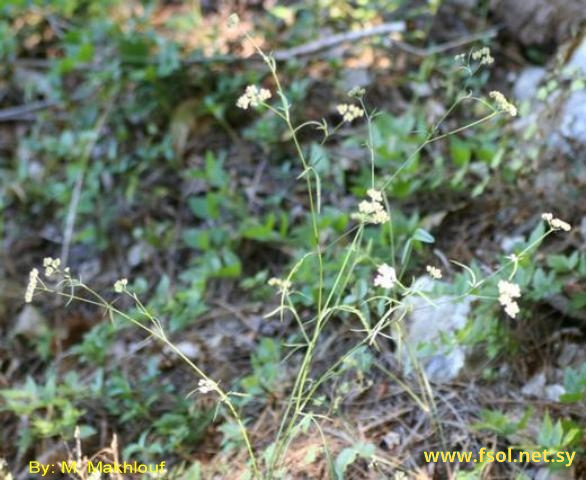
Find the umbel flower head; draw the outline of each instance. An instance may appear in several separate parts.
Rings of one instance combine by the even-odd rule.
[[[338,113],[343,117],[344,122],[351,122],[357,118],[360,118],[364,116],[364,110],[357,106],[349,104],[341,104],[337,106]]]
[[[507,113],[513,117],[517,115],[517,108],[510,102],[506,98],[501,92],[497,91],[490,91],[489,96],[494,100],[498,110]]]
[[[357,86],[355,86],[348,91],[347,94],[349,97],[354,98],[360,99],[361,98],[366,94],[366,90],[364,88]]]
[[[390,217],[382,203],[383,198],[382,196],[382,192],[372,188],[367,191],[368,200],[364,200],[358,204],[358,212],[353,214],[352,217],[362,222],[366,223],[381,224],[389,221]]]
[[[198,385],[197,389],[200,393],[205,394],[215,391],[218,387],[217,383],[210,379],[200,379],[198,383]]]
[[[428,265],[427,264],[426,269],[426,270],[430,276],[434,279],[438,279],[438,280],[442,278],[442,273],[440,269],[436,267]]]
[[[473,60],[478,61],[482,65],[490,65],[494,63],[494,59],[491,54],[489,47],[484,47],[480,49],[473,52],[471,56]]]
[[[284,293],[290,290],[292,286],[292,282],[286,279],[281,279],[273,277],[273,278],[269,279],[268,284],[270,286],[277,287],[280,293]]]
[[[542,213],[542,219],[548,222],[548,223],[553,230],[562,230],[566,232],[571,231],[571,225],[568,223],[558,218],[555,218],[552,213]]]
[[[25,296],[25,303],[31,303],[35,291],[38,283],[39,272],[37,268],[33,268],[29,274],[29,281],[26,289]]]
[[[45,275],[46,277],[50,277],[54,273],[58,271],[61,263],[60,259],[54,259],[50,257],[46,257],[43,261],[43,266],[45,269]]]
[[[238,26],[240,22],[240,19],[237,13],[231,13],[228,19],[228,27],[230,28],[234,28]]]
[[[261,88],[261,89],[254,85],[247,86],[244,94],[240,96],[236,104],[240,108],[245,110],[250,107],[258,107],[262,103],[271,98],[272,94],[268,89]]]
[[[126,289],[128,284],[128,280],[125,278],[124,278],[117,280],[114,284],[114,291],[117,293],[123,293]]]
[[[394,268],[385,263],[383,263],[378,267],[377,272],[378,273],[374,280],[374,285],[380,287],[387,289],[391,289],[394,285],[397,280],[396,272]]]
[[[519,285],[506,281],[502,280],[498,282],[499,298],[499,303],[503,306],[505,311],[510,317],[515,318],[519,312],[519,308],[517,302],[513,299],[519,298],[521,294]]]
[[[45,277],[49,278],[55,276],[56,274],[61,276],[66,279],[70,280],[71,278],[69,266],[61,270],[61,260],[57,258],[55,259],[51,257],[45,257],[42,264]],[[40,274],[38,268],[33,268],[29,274],[29,282],[28,282],[25,294],[25,302],[30,303],[38,286],[39,282],[44,285],[40,278]]]
[[[11,473],[7,471],[8,467],[7,462],[2,458],[0,458],[0,478],[4,480],[13,480],[13,477]]]

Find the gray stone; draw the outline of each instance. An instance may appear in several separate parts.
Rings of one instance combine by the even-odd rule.
[[[513,91],[514,93],[514,98],[519,101],[529,100],[534,99],[540,83],[546,74],[546,70],[541,67],[528,67],[520,73],[515,83]]]
[[[457,333],[466,325],[471,306],[472,298],[461,299],[457,300],[450,296],[443,296],[433,299],[434,306],[422,298],[415,295],[405,300],[406,308],[410,308],[410,313],[405,323],[405,334],[403,340],[403,346],[400,356],[403,362],[405,374],[410,374],[413,370],[411,355],[415,356],[421,365],[430,381],[437,383],[443,383],[451,381],[458,377],[466,362],[467,349],[458,342],[456,338]],[[424,291],[429,291],[431,286],[429,278],[422,277],[415,284],[415,288]]]
[[[561,114],[560,121],[559,134],[564,140],[581,145],[586,145],[586,90],[582,90],[571,94],[564,106]]]
[[[580,71],[584,75],[586,75],[586,38],[581,43],[579,47],[575,50],[570,59],[567,65],[569,70],[576,70]]]

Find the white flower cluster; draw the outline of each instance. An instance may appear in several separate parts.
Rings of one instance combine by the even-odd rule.
[[[356,86],[347,92],[348,96],[352,98],[361,98],[365,95],[366,91],[363,87]]]
[[[239,14],[233,13],[229,15],[228,20],[228,27],[230,28],[234,28],[240,24],[240,19],[238,15]]]
[[[60,259],[54,259],[50,257],[43,258],[44,275],[48,278],[52,277],[56,273],[62,274],[67,279],[71,279],[69,266],[61,271],[60,268],[61,263]],[[26,303],[30,303],[40,280],[39,275],[39,271],[37,268],[33,268],[29,274],[29,282],[28,282],[24,298]]]
[[[45,257],[43,260],[43,267],[45,270],[45,277],[49,278],[57,273],[63,276],[67,280],[71,280],[71,275],[68,266],[62,270],[60,269],[61,261],[57,258]],[[39,269],[33,268],[29,274],[28,284],[26,287],[26,291],[24,295],[24,301],[28,303],[32,302],[35,291],[39,282],[43,283],[39,276]]]
[[[37,268],[33,268],[29,274],[29,281],[26,290],[24,299],[26,303],[31,303],[36,288],[38,283],[39,272]]]
[[[490,91],[489,95],[495,102],[497,106],[498,110],[507,113],[513,117],[517,115],[517,108],[511,103],[510,103],[502,93],[498,91]]]
[[[218,386],[217,387],[217,383],[212,380],[208,379],[203,379],[199,380],[197,389],[200,393],[205,394],[212,392],[217,390]]]
[[[498,282],[499,296],[499,303],[503,306],[505,311],[510,317],[515,318],[519,312],[519,308],[517,302],[513,299],[519,298],[521,294],[519,285],[506,281],[502,280]]]
[[[375,189],[370,189],[366,191],[370,200],[364,200],[360,202],[358,208],[359,212],[352,215],[351,217],[366,223],[380,224],[388,222],[390,218],[382,203],[382,193]]]
[[[349,104],[341,104],[337,106],[338,113],[342,116],[344,121],[351,122],[357,118],[360,118],[364,116],[364,110],[357,106]]]
[[[436,267],[428,265],[426,268],[426,270],[430,276],[434,279],[438,279],[438,280],[442,278],[442,273],[440,269]]]
[[[285,279],[285,280],[273,277],[274,278],[269,279],[268,284],[270,286],[277,287],[280,293],[281,292],[285,292],[291,289],[292,285],[292,284],[289,280]]]
[[[7,471],[8,468],[7,463],[4,459],[0,458],[0,479],[7,480],[13,480],[13,477],[11,473]]]
[[[566,232],[571,231],[571,225],[568,223],[558,218],[555,218],[552,213],[542,213],[542,219],[548,222],[551,228],[555,230],[562,230]]]
[[[114,291],[117,293],[122,293],[125,291],[128,284],[128,280],[125,278],[124,278],[117,280],[114,284]]]
[[[478,50],[477,50],[472,53],[472,60],[479,61],[480,65],[490,65],[494,63],[494,59],[491,54],[490,47],[484,47]]]
[[[396,272],[394,268],[385,263],[384,263],[378,267],[377,272],[378,273],[374,280],[374,285],[380,287],[387,289],[391,289],[394,285],[397,280]]]
[[[60,259],[54,259],[50,257],[46,257],[43,261],[43,266],[45,269],[45,276],[47,277],[51,277],[54,273],[58,271],[61,263]]]
[[[251,107],[258,107],[262,103],[271,98],[272,94],[268,89],[262,88],[260,89],[254,85],[247,86],[244,94],[240,96],[236,104],[240,108],[245,110]]]

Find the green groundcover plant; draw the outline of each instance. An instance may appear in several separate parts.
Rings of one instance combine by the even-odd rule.
[[[545,237],[559,231],[565,232],[571,229],[569,224],[550,213],[544,213],[528,241],[491,273],[483,276],[474,268],[454,261],[465,279],[464,285],[446,282],[438,265],[427,265],[424,272],[416,272],[410,259],[413,255],[422,251],[422,246],[433,242],[431,234],[419,228],[401,244],[397,242],[392,204],[387,193],[401,172],[409,167],[421,150],[433,143],[500,116],[516,116],[517,109],[502,93],[494,91],[484,97],[466,93],[459,96],[440,120],[427,131],[424,141],[392,172],[382,172],[376,167],[375,126],[379,113],[366,105],[364,88],[353,88],[348,94],[348,99],[337,106],[340,122],[332,126],[325,120],[294,124],[292,113],[294,106],[287,97],[279,76],[275,59],[259,47],[252,36],[247,36],[268,69],[272,78],[272,87],[249,85],[235,105],[239,108],[269,112],[284,125],[293,144],[299,161],[299,181],[304,183],[308,207],[308,221],[312,248],[297,258],[288,274],[268,281],[278,294],[278,306],[265,317],[292,318],[299,329],[293,351],[298,362],[294,381],[280,416],[280,423],[272,442],[261,451],[253,443],[242,411],[249,393],[227,390],[186,355],[167,335],[165,326],[132,288],[132,282],[125,278],[115,281],[114,294],[129,297],[136,307],[131,313],[119,309],[110,294],[99,293],[86,284],[58,259],[45,258],[41,267],[31,270],[25,297],[26,302],[32,302],[37,293],[46,292],[74,301],[84,302],[105,309],[112,322],[128,321],[164,344],[189,366],[198,381],[194,393],[213,396],[217,401],[217,415],[225,417],[227,426],[234,425],[230,436],[239,436],[249,456],[244,477],[269,479],[285,477],[284,460],[295,438],[312,426],[321,432],[323,417],[317,400],[321,388],[336,378],[348,363],[355,362],[365,350],[376,350],[378,341],[385,336],[402,346],[400,325],[409,314],[411,297],[420,297],[433,309],[436,305],[433,291],[423,290],[413,278],[425,274],[432,282],[441,283],[444,291],[456,292],[456,300],[469,297],[500,306],[511,319],[519,315],[523,293],[517,277],[520,268],[528,262]],[[319,170],[299,139],[301,130],[313,128],[321,132],[324,142],[337,133],[341,127],[355,121],[365,121],[368,135],[365,145],[370,164],[370,176],[351,214],[353,223],[344,236],[329,244],[324,243],[321,219],[328,206],[324,205]],[[360,340],[324,369],[315,366],[316,349],[328,324],[336,316],[354,317]],[[347,467],[357,458],[366,458],[373,464],[390,462],[377,455],[371,444],[357,444],[342,451],[333,463],[334,474],[341,479]],[[455,109],[473,103],[481,106],[486,114],[465,125],[443,132],[440,127]],[[274,345],[266,342],[255,361],[266,381],[277,382],[275,365],[281,354]],[[455,60],[472,76],[481,65],[490,65],[493,60],[487,47],[459,57]],[[428,413],[433,413],[435,408],[432,389],[421,366],[416,371],[424,393],[422,398],[414,394],[414,401]],[[366,271],[371,280],[365,295],[357,299],[348,294]],[[386,237],[388,249],[374,251],[370,239],[374,233]],[[313,271],[314,285],[299,285],[301,271]],[[410,360],[417,365],[414,352],[408,352]],[[232,23],[238,23],[238,17],[232,16]],[[333,255],[333,243],[338,248]]]

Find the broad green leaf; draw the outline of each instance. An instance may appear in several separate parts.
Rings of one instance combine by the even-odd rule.
[[[415,232],[412,237],[413,240],[417,240],[422,242],[425,243],[430,243],[430,244],[435,242],[435,238],[428,232],[422,228],[418,228]]]
[[[208,250],[210,247],[210,234],[209,230],[196,228],[192,228],[184,231],[182,237],[183,235],[183,240],[187,246],[201,250]]]
[[[471,157],[472,152],[469,143],[460,139],[460,138],[453,136],[450,139],[450,153],[453,160],[456,166],[461,167],[465,167],[470,163]]]

